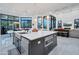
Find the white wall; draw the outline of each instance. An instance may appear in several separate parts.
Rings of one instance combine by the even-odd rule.
[[[74,10],[76,11],[71,11],[66,13],[62,13],[56,16],[57,21],[60,20],[64,21],[62,22],[65,23],[72,23],[72,27],[71,27],[73,30],[74,26],[74,19],[79,18],[79,10]]]
[[[56,22],[56,29],[58,26],[57,27],[58,23],[57,25],[58,20],[62,20],[63,23],[72,23],[71,29],[72,28],[73,30],[74,26],[74,19],[79,18],[79,10],[75,10],[73,11],[66,12],[62,13],[62,11],[60,14],[56,15],[52,13],[52,15],[54,15],[55,16],[57,21]],[[38,15],[36,16],[33,17],[33,18],[34,27],[38,28],[37,27],[37,21],[34,21],[35,20],[37,20],[37,16],[40,16]],[[46,15],[50,15],[48,14],[50,13],[46,14]],[[63,26],[63,28],[64,28],[64,27]]]
[[[37,28],[37,18],[38,17],[34,16],[32,18],[32,28]],[[34,24],[34,25],[33,26],[33,24]]]
[[[54,15],[55,16],[57,21],[56,22],[56,29],[58,26],[57,27],[58,23],[57,25],[58,20],[62,20],[63,23],[72,23],[72,27],[71,27],[73,30],[74,26],[74,19],[79,18],[79,10],[74,10],[76,11],[70,11],[66,13],[61,13],[57,15],[56,15],[52,13],[52,15]],[[43,15],[36,15],[36,16],[32,16],[32,24],[33,24],[35,25],[31,27],[36,28],[37,28],[37,16],[43,16]],[[44,15],[49,15],[49,13],[45,14]],[[63,28],[64,28],[64,27],[63,26]]]

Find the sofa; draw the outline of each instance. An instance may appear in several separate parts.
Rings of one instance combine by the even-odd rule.
[[[57,35],[60,36],[69,37],[69,33],[70,29],[66,29],[60,28],[62,29],[56,29],[53,31],[57,31]]]

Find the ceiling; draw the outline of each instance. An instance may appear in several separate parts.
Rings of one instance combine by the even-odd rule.
[[[77,3],[0,3],[0,13],[13,15],[20,16],[32,16],[46,14],[56,14],[68,12],[72,10],[74,10],[74,7],[76,10],[79,6],[79,4]]]

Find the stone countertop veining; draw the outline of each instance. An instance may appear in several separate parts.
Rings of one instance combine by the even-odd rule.
[[[34,32],[26,34],[22,34],[20,35],[30,40],[34,40],[39,38],[47,36],[58,32],[54,31],[37,31],[39,32]]]

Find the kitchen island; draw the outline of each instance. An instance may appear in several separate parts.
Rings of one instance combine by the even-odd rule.
[[[47,55],[57,44],[57,32],[53,31],[38,31],[38,32],[24,33],[19,33],[21,32],[17,33],[19,32],[14,32],[14,37],[13,42],[16,47],[20,53],[20,54],[25,55]]]

